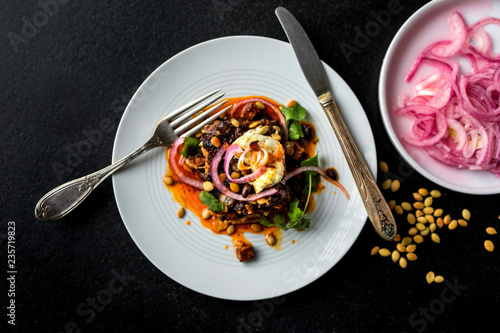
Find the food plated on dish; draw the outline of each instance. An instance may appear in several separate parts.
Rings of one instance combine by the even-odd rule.
[[[280,247],[281,232],[291,229],[304,230],[309,228],[312,221],[305,215],[314,208],[313,194],[325,188],[320,183],[320,176],[335,185],[349,198],[347,191],[337,180],[337,173],[334,168],[320,169],[318,156],[314,151],[318,141],[313,123],[305,121],[308,112],[298,103],[292,100],[283,106],[268,98],[260,96],[229,98],[230,109],[223,117],[207,125],[192,137],[180,137],[167,152],[169,168],[163,181],[173,193],[174,199],[195,213],[206,227],[217,233],[231,236],[237,258],[242,262],[254,258],[253,246],[244,236],[245,232],[261,233],[265,235],[266,243],[274,247]]]

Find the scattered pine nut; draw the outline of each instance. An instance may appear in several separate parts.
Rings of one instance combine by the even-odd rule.
[[[462,213],[462,217],[466,220],[469,221],[471,216],[471,214],[469,210],[467,209],[463,209]]]
[[[414,253],[408,253],[407,252],[406,257],[409,261],[416,261],[417,259],[417,255]]]
[[[437,227],[442,228],[444,224],[444,220],[440,217],[436,220],[436,223]]]
[[[230,190],[235,193],[238,193],[240,190],[240,186],[238,184],[234,183],[230,183]]]
[[[185,209],[182,207],[181,207],[177,210],[177,214],[176,212],[178,218],[182,218],[185,214]]]
[[[428,235],[430,231],[429,228],[426,227],[424,230],[420,231],[420,235],[425,237],[426,236]]]
[[[442,216],[443,212],[444,211],[440,208],[437,209],[433,211],[435,212],[433,213],[434,217],[438,217]]]
[[[407,266],[407,261],[404,257],[400,257],[399,262],[400,267],[402,268],[406,268]]]
[[[207,208],[202,211],[202,215],[203,219],[209,219],[211,217],[211,213],[209,209]]]
[[[426,196],[428,195],[428,190],[424,188],[420,188],[418,191],[419,194],[425,197]]]
[[[431,232],[433,233],[436,229],[437,227],[436,223],[431,223],[429,226],[430,233]]]
[[[443,221],[445,225],[449,225],[451,221],[451,218],[449,214],[445,216],[443,220]]]
[[[430,193],[430,194],[433,198],[437,198],[441,197],[441,192],[438,190],[432,190]]]
[[[414,227],[412,228],[410,228],[408,232],[408,234],[412,236],[417,234],[418,232],[418,230]]]
[[[484,246],[487,251],[492,252],[494,251],[494,245],[492,241],[488,240],[487,239],[484,243]]]
[[[496,229],[492,227],[490,227],[486,228],[486,230],[487,234],[492,235],[498,234],[497,233]]]
[[[424,217],[426,216],[420,216],[417,218],[417,222],[421,224],[426,224],[428,222],[426,218]]]
[[[415,242],[415,243],[419,244],[423,242],[424,240],[424,238],[420,235],[415,235],[413,238],[413,239]]]
[[[231,122],[234,127],[238,128],[239,126],[240,125],[238,120],[234,118],[231,118]]]
[[[458,224],[462,227],[466,227],[468,224],[466,220],[462,219],[458,219]]]
[[[429,215],[425,215],[426,220],[430,223],[434,223],[435,221],[434,217],[432,216],[434,215],[427,214]]]
[[[417,218],[421,216],[424,216],[424,214],[422,210],[418,209],[415,213],[415,214]]]
[[[386,190],[390,188],[391,188],[392,182],[392,180],[390,179],[386,179],[382,184],[382,189]]]
[[[402,245],[407,246],[412,242],[412,238],[410,237],[404,237],[402,240]]]
[[[400,205],[396,205],[394,209],[395,211],[398,215],[402,215],[404,213],[403,209]]]
[[[426,275],[426,280],[428,284],[431,284],[433,281],[434,283],[435,275],[433,271],[429,271]]]
[[[380,248],[379,246],[374,246],[376,247],[373,247],[371,251],[371,255],[375,255],[379,252]]]
[[[174,183],[174,179],[172,177],[168,176],[167,175],[164,179],[165,184],[169,186],[173,185]]]
[[[432,206],[433,202],[433,198],[432,197],[428,197],[424,200],[424,204],[427,208],[428,207]]]
[[[396,249],[400,252],[406,252],[406,247],[401,243],[399,243],[396,245]]]
[[[457,220],[452,220],[449,224],[448,226],[449,230],[453,230],[457,227],[458,223]]]
[[[442,283],[444,281],[444,277],[440,275],[437,275],[436,277],[435,275],[434,282],[438,283]]]
[[[424,208],[424,204],[422,202],[418,201],[413,203],[413,207],[416,209],[422,210]]]
[[[249,125],[250,130],[251,129],[257,127],[259,124],[260,126],[260,121],[256,121],[252,123]]]
[[[400,181],[398,180],[394,180],[391,185],[391,187],[390,187],[392,192],[395,192],[399,190],[400,186]]]
[[[432,233],[431,236],[432,241],[439,244],[440,242],[440,238],[438,234],[434,233]]]
[[[425,215],[430,215],[434,213],[434,208],[430,207],[426,207],[422,210]]]
[[[391,255],[391,258],[394,263],[398,262],[400,258],[400,252],[398,250],[394,250]]]
[[[417,201],[423,201],[423,199],[422,195],[418,194],[420,193],[414,192],[413,194],[413,198]]]
[[[390,200],[388,203],[388,205],[391,210],[395,208],[396,204],[396,201],[394,200]]]
[[[208,181],[207,181],[203,183],[203,187],[205,191],[209,192],[213,190],[214,188],[214,186],[212,182]]]
[[[403,202],[402,204],[401,202],[401,207],[406,211],[411,211],[413,209],[410,203],[408,202]]]
[[[221,143],[219,139],[215,136],[211,138],[211,144],[216,147],[219,148],[221,145]]]
[[[416,244],[411,244],[406,247],[406,252],[411,253],[415,252],[416,248]]]
[[[387,257],[391,255],[391,251],[385,248],[383,248],[379,250],[379,254],[384,257]]]
[[[380,161],[379,166],[381,171],[385,173],[389,171],[388,164],[386,162],[382,161]]]
[[[417,223],[415,224],[417,225],[415,225],[418,230],[421,231],[425,229],[426,228],[424,224],[419,222]]]
[[[415,225],[416,219],[416,218],[414,214],[412,213],[408,213],[407,217],[407,221],[408,223],[413,225],[414,223]]]

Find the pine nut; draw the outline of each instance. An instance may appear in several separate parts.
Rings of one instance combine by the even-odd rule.
[[[425,229],[420,232],[420,235],[425,237],[426,236],[428,235],[430,231],[429,228],[426,227]]]
[[[279,134],[275,133],[274,132],[271,136],[272,138],[278,141],[282,140],[281,139],[281,136]]]
[[[231,174],[231,178],[236,179],[240,178],[240,176],[241,176],[239,172],[233,171]]]
[[[400,188],[400,181],[398,180],[394,180],[391,185],[391,191],[394,192],[398,191]]]
[[[426,216],[420,216],[417,218],[417,222],[422,224],[426,224],[428,222],[426,218],[424,217]]]
[[[254,223],[255,224],[251,224],[251,229],[256,232],[260,232],[262,230],[262,226],[260,224]]]
[[[164,180],[165,184],[169,186],[170,186],[174,184],[174,179],[172,177],[168,176],[166,176]]]
[[[234,127],[238,128],[240,125],[238,120],[234,118],[231,118],[231,122]]]
[[[432,284],[430,283],[434,282],[435,275],[434,272],[430,271],[426,274],[426,280],[428,284]]]
[[[418,201],[413,203],[413,207],[416,209],[419,209],[420,210],[424,208],[424,204],[421,202]]]
[[[420,193],[414,192],[413,194],[413,198],[417,201],[423,201],[423,199],[422,195],[418,194]]]
[[[404,212],[401,206],[400,205],[396,205],[394,209],[395,209],[395,211],[398,215],[402,215]]]
[[[443,212],[444,211],[440,208],[439,208],[435,210],[433,214],[435,216],[433,217],[438,217],[442,216]]]
[[[492,241],[488,240],[487,239],[484,243],[484,246],[487,251],[492,252],[494,251],[494,245]]]
[[[427,208],[428,207],[432,206],[433,202],[433,198],[432,197],[428,197],[424,200],[424,204]]]
[[[256,127],[260,124],[260,121],[257,121],[252,123],[249,125],[250,130],[251,129],[252,129]]]
[[[406,268],[407,266],[407,261],[404,257],[400,257],[399,264],[401,268]]]
[[[396,246],[397,250],[400,252],[406,252],[406,248],[402,243],[398,243]]]
[[[432,216],[434,215],[432,215],[428,214],[430,215],[425,215],[426,220],[430,223],[434,223],[435,221],[434,217]]]
[[[415,214],[417,218],[424,215],[423,211],[421,210],[416,210]]]
[[[380,248],[379,246],[374,246],[376,247],[373,247],[371,251],[371,255],[375,255],[379,252]]]
[[[450,215],[446,215],[443,220],[444,224],[445,225],[449,225],[451,221],[451,219]]]
[[[436,221],[436,223],[437,227],[442,228],[444,224],[444,222],[442,218],[440,216]]]
[[[432,233],[431,236],[432,241],[436,243],[440,243],[440,239],[439,235],[435,234],[437,233]]]
[[[240,186],[238,184],[234,183],[230,183],[230,190],[235,193],[238,193],[240,190]]]
[[[264,135],[268,132],[269,128],[269,127],[270,126],[266,125],[264,126],[263,126],[261,130],[261,134]]]
[[[295,100],[291,100],[287,102],[287,107],[292,108],[296,106],[297,102]]]
[[[406,257],[409,261],[416,261],[417,259],[417,255],[414,253],[408,253],[407,252]]]
[[[396,201],[394,200],[390,200],[388,203],[388,205],[391,210],[395,208],[394,207],[396,206]]]
[[[437,227],[436,223],[431,223],[429,226],[429,228],[430,232],[434,232],[435,231]]]
[[[382,184],[382,189],[386,190],[390,188],[392,184],[392,180],[390,179],[386,179]]]
[[[416,244],[411,244],[406,247],[406,252],[412,253],[415,252],[416,248]]]
[[[268,234],[266,237],[266,241],[270,246],[274,246],[276,243],[276,239],[272,234]]]
[[[207,208],[208,209],[204,209],[202,212],[202,218],[205,219],[209,219],[211,217],[211,213],[209,209]]]
[[[430,194],[433,198],[437,198],[441,197],[441,192],[438,190],[432,190],[430,193]]]
[[[486,228],[486,230],[487,234],[492,235],[498,234],[497,233],[496,229],[492,227],[490,227]]]
[[[407,218],[408,223],[413,225],[414,223],[415,225],[416,219],[416,218],[414,214],[412,213],[408,213]]]
[[[424,188],[420,188],[418,191],[419,194],[425,197],[426,196],[428,195],[428,190]]]
[[[444,281],[444,277],[440,275],[436,276],[435,275],[434,282],[438,283],[442,283]]]
[[[261,205],[265,204],[266,203],[266,199],[265,198],[261,198],[257,200],[257,203]]]
[[[422,210],[424,214],[429,215],[434,213],[434,208],[430,207],[426,207]]]
[[[387,257],[391,255],[391,251],[385,248],[383,248],[379,250],[379,254],[384,257]]]
[[[394,263],[396,263],[400,258],[400,252],[396,250],[394,250],[391,255],[391,258]]]
[[[209,192],[213,190],[214,188],[214,186],[212,182],[208,181],[207,181],[203,183],[203,187],[205,191]]]
[[[219,139],[215,136],[211,138],[211,144],[216,147],[219,148],[221,145],[221,143]]]
[[[260,109],[261,109],[261,110],[265,108],[264,104],[261,102],[259,101],[255,103],[255,106]]]
[[[466,227],[468,224],[466,220],[462,219],[458,219],[458,224],[462,227]]]
[[[417,225],[415,225],[418,230],[421,231],[425,229],[426,228],[425,225],[419,222],[417,223],[415,224]]]
[[[415,242],[415,243],[419,244],[423,242],[424,240],[424,238],[420,235],[415,235],[413,238],[413,239]]]
[[[418,229],[417,229],[413,227],[414,228],[410,228],[408,232],[408,234],[412,236],[417,234],[418,233]]]
[[[449,230],[453,230],[457,227],[458,223],[457,220],[452,220],[449,224],[448,226]]]
[[[469,221],[471,216],[471,214],[469,210],[467,209],[463,209],[462,213],[462,217],[466,220]]]
[[[402,245],[407,246],[412,242],[412,238],[410,237],[406,237],[402,239]]]
[[[177,210],[177,214],[176,212],[178,218],[182,218],[185,214],[185,209],[182,207],[181,207]]]
[[[225,182],[225,181],[227,178],[225,174],[226,173],[222,173],[218,176],[221,183]]]
[[[234,225],[230,225],[226,230],[227,234],[230,235],[235,234],[233,233],[237,230],[236,229]]]
[[[410,203],[408,202],[403,202],[401,205],[402,208],[406,211],[411,211],[413,209]]]
[[[388,170],[388,164],[386,162],[382,161],[379,164],[380,170],[385,173],[388,172],[389,168]]]

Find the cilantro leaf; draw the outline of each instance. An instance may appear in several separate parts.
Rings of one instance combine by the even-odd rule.
[[[289,229],[288,228],[286,225],[286,220],[285,216],[279,214],[275,214],[277,215],[274,215],[273,220],[274,224],[281,229],[285,231]]]
[[[301,162],[300,165],[303,166],[319,166],[319,162],[318,155],[317,153],[316,155],[308,159]]]
[[[310,226],[310,219],[303,217],[300,222],[300,223],[295,226],[294,228],[297,229],[308,229]]]
[[[303,211],[298,207],[299,201],[297,198],[292,202],[290,203],[289,207],[288,216],[290,219],[289,225],[287,225],[291,228],[294,228],[300,221],[304,215],[304,211]]]
[[[184,147],[182,152],[181,155],[186,158],[196,155],[201,149],[200,144],[201,141],[196,138],[192,137],[185,137],[184,142]]]
[[[299,121],[304,120],[307,114],[307,110],[297,103],[294,107],[291,108],[283,106],[281,110],[287,122],[291,120],[294,120]]]
[[[296,121],[291,121],[290,125],[289,126],[289,135],[290,139],[294,140],[298,140],[299,138],[304,137],[304,135],[301,124]]]
[[[204,205],[208,206],[208,209],[214,212],[218,212],[222,210],[224,207],[223,203],[219,202],[215,197],[206,191],[202,191],[199,196],[199,197],[201,201]]]
[[[267,217],[261,217],[259,220],[259,222],[263,225],[267,227],[273,226],[275,225],[271,222],[269,220]]]

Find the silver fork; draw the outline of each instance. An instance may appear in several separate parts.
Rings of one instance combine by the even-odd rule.
[[[105,179],[114,172],[144,153],[154,148],[165,146],[171,146],[176,139],[180,136],[191,136],[205,125],[214,120],[228,110],[231,106],[226,107],[203,121],[200,121],[207,115],[222,106],[227,100],[221,102],[217,104],[193,118],[194,115],[223,97],[224,93],[213,96],[222,89],[217,89],[188,103],[173,111],[159,121],[151,138],[142,146],[130,154],[118,161],[100,170],[86,176],[70,181],[55,188],[46,194],[40,199],[35,208],[35,215],[39,220],[46,221],[54,221],[66,215],[74,209],[87,198],[90,193]]]

